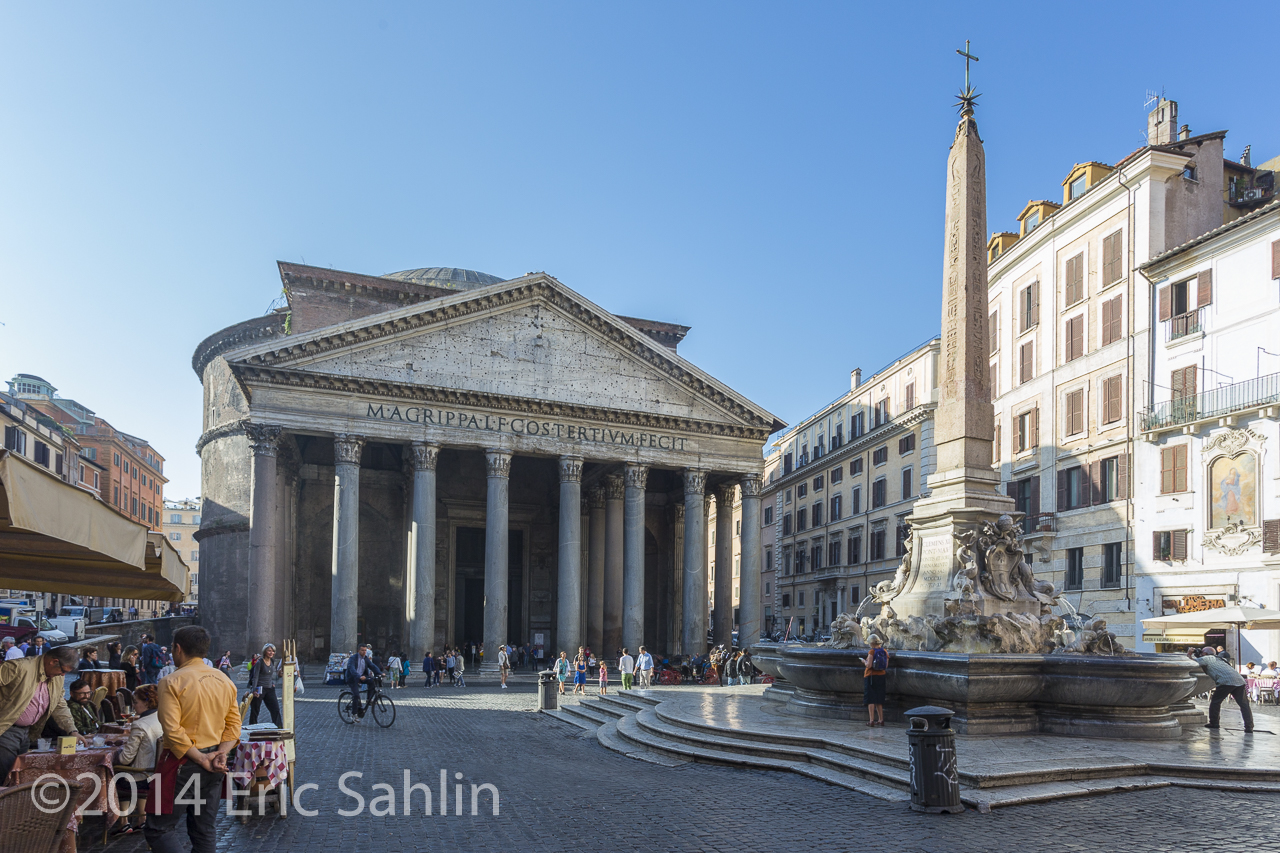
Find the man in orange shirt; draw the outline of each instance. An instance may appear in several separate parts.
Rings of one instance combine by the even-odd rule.
[[[239,740],[241,724],[235,686],[224,674],[204,663],[211,642],[207,631],[199,626],[187,626],[174,631],[173,656],[177,669],[158,682],[157,715],[163,731],[165,751],[157,765],[158,780],[152,786],[144,835],[152,851],[179,853],[184,850],[177,831],[180,819],[184,816],[192,853],[215,853],[215,821],[227,771],[227,755]]]

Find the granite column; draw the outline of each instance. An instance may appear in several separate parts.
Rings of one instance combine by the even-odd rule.
[[[347,434],[337,434],[334,440],[335,474],[331,601],[330,652],[354,653],[358,642],[360,460],[364,437]]]
[[[583,641],[582,610],[581,488],[582,457],[562,456],[559,461],[560,487],[558,556],[558,596],[556,638],[558,648],[575,650]]]
[[[278,446],[282,430],[280,426],[244,422],[243,426],[249,438],[253,453],[253,473],[251,507],[248,585],[247,635],[250,653],[258,653],[266,642],[280,644],[283,626],[278,624],[278,596],[286,594],[280,589],[277,574],[277,529],[280,506],[277,467]]]
[[[406,592],[406,603],[410,661],[420,661],[434,645],[435,635],[436,535],[436,468],[439,446],[415,441],[410,447],[412,473],[411,514],[408,549],[409,568],[407,576],[410,587]]]
[[[485,536],[484,662],[481,667],[482,672],[498,673],[498,649],[507,642],[508,609],[509,503],[509,479],[512,455],[509,451],[487,450],[486,454],[487,476],[487,490]]]
[[[713,644],[732,647],[733,620],[733,594],[733,506],[737,484],[723,484],[716,489],[716,527],[713,626]]]
[[[682,579],[683,618],[681,626],[682,642],[682,653],[686,655],[702,655],[706,650],[707,614],[706,530],[705,498],[706,472],[687,468],[684,473],[684,527]]]
[[[625,512],[624,508],[625,488],[622,475],[611,475],[606,482],[606,520],[603,625],[602,646],[593,650],[598,658],[611,657],[622,644],[623,635],[624,577],[624,534]]]
[[[761,479],[758,474],[745,475],[740,482],[741,492],[741,527],[740,550],[741,560],[739,584],[739,646],[745,649],[756,643],[759,639],[762,626],[762,600],[761,577],[762,564],[760,516],[760,501]]]
[[[625,471],[624,524],[623,641],[621,645],[634,655],[644,641],[645,569],[645,535],[646,491],[648,466],[628,464]],[[614,650],[611,646],[608,650],[611,657]]]

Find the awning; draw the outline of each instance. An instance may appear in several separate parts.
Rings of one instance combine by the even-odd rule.
[[[1170,630],[1165,632],[1155,631],[1143,632],[1142,641],[1148,643],[1162,643],[1186,646],[1203,646],[1205,642],[1205,631],[1192,631]]]
[[[1174,629],[1206,631],[1210,629],[1242,626],[1247,629],[1280,629],[1280,611],[1251,607],[1232,606],[1152,618],[1142,620],[1144,628],[1149,631],[1157,631]]]
[[[181,601],[186,596],[187,571],[179,555],[161,534],[149,534],[147,527],[114,512],[88,492],[64,482],[41,467],[7,451],[0,451],[0,586],[36,591],[150,600]]]

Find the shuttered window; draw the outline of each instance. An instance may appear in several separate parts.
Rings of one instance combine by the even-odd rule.
[[[1102,304],[1102,345],[1104,346],[1119,340],[1122,334],[1123,296],[1119,296],[1107,301]]]
[[[992,450],[993,456],[993,462],[999,462],[1001,458],[1001,424],[996,423],[994,429],[994,437]]]
[[[1280,279],[1280,239],[1271,244],[1272,253],[1271,276],[1272,279]]]
[[[1204,307],[1212,302],[1212,270],[1204,270],[1199,273],[1197,277],[1197,307]]]
[[[1105,287],[1117,281],[1123,276],[1122,231],[1117,231],[1103,238],[1103,271],[1102,286]]]
[[[905,398],[905,407],[904,411],[909,411],[916,405],[915,390],[915,382],[906,385]]]
[[[1164,286],[1159,289],[1158,294],[1158,319],[1161,321],[1169,320],[1172,315],[1172,299],[1171,286]]]
[[[1084,431],[1084,389],[1078,389],[1067,394],[1066,398],[1064,427],[1066,436],[1074,436]]]
[[[1269,554],[1280,554],[1280,519],[1263,520],[1263,552]]]
[[[873,482],[872,489],[872,509],[883,507],[886,503],[886,478],[878,478]]]
[[[1021,292],[1021,331],[1024,332],[1039,323],[1039,282],[1034,282]]]
[[[1028,341],[1021,345],[1020,350],[1019,380],[1020,384],[1024,384],[1034,378],[1034,341]]]
[[[1084,284],[1084,255],[1081,253],[1067,260],[1065,272],[1065,300],[1064,305],[1069,306],[1078,302],[1083,298]]]
[[[1169,562],[1184,562],[1187,558],[1187,545],[1189,530],[1153,531],[1152,555],[1154,560]]]
[[[993,353],[999,350],[999,312],[995,311],[990,314],[989,319],[988,331],[989,339],[989,353]]]
[[[1084,343],[1084,315],[1079,315],[1066,321],[1065,361],[1070,362],[1083,355]]]
[[[1161,495],[1187,491],[1187,453],[1188,447],[1185,443],[1166,447],[1161,449]]]
[[[1173,399],[1177,400],[1194,397],[1197,392],[1197,367],[1193,365],[1188,367],[1172,371],[1170,385],[1172,392]]]
[[[1122,376],[1114,376],[1104,379],[1102,388],[1103,396],[1103,424],[1110,424],[1120,420],[1122,409]]]
[[[999,379],[998,362],[992,362],[989,367],[989,386],[990,398],[993,400],[999,396]]]

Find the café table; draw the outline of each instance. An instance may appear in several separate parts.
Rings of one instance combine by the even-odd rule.
[[[81,784],[76,807],[68,822],[68,830],[62,844],[62,853],[74,853],[80,816],[75,813],[82,808],[103,812],[109,825],[115,822],[116,816],[108,801],[114,768],[113,762],[116,747],[109,743],[103,746],[79,749],[73,754],[63,755],[56,750],[32,750],[18,756],[10,773],[3,783],[6,787],[38,781],[43,775],[52,774]],[[97,775],[101,784],[96,784],[88,778],[76,779],[86,773]],[[110,741],[121,740],[117,736]]]

